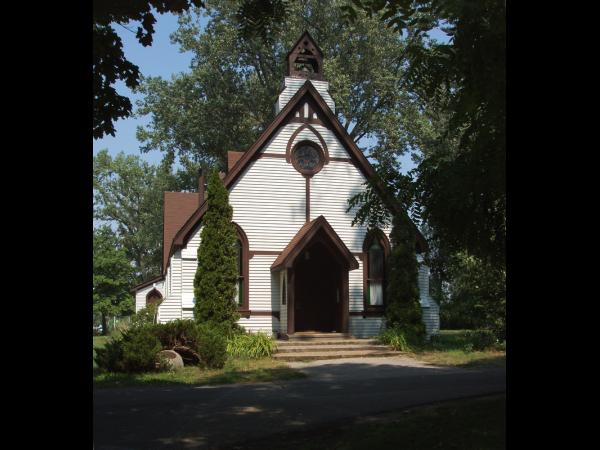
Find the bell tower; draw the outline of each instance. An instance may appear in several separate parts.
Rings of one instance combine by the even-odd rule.
[[[323,53],[309,33],[306,30],[297,41],[287,55],[287,69],[286,76],[296,78],[300,78],[314,80],[323,81]]]

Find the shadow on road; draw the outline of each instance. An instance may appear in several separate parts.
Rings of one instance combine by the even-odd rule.
[[[276,383],[266,383],[213,386],[182,386],[102,389],[94,392],[94,440],[96,449],[125,449],[216,448],[281,432],[297,430],[329,421],[369,414],[417,404],[505,390],[505,373],[504,369],[468,370],[444,367],[416,367],[394,364],[380,364],[353,362],[333,362],[300,369],[310,378]]]

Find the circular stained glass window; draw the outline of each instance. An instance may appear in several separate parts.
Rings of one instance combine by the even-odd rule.
[[[322,159],[321,152],[313,145],[302,143],[295,148],[292,158],[294,165],[299,172],[306,174],[314,174],[322,167]]]

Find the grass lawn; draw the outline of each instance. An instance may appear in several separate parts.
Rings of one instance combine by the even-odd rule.
[[[276,361],[270,358],[256,359],[245,359],[238,358],[228,360],[223,369],[207,369],[191,366],[176,370],[167,372],[132,374],[100,373],[94,361],[94,388],[105,388],[131,386],[158,386],[181,385],[210,385],[240,383],[282,381],[306,377],[306,375],[294,369],[290,368],[284,363]],[[94,336],[94,348],[104,346],[109,337]]]
[[[464,330],[441,330],[438,336],[431,342],[414,349],[414,351],[406,355],[436,365],[453,366],[467,368],[492,367],[505,367],[506,355],[505,351],[491,349],[483,351],[469,351],[465,350],[465,346],[469,343]]]
[[[338,426],[329,426],[313,430],[284,434],[275,439],[271,435],[269,442],[277,442],[279,450],[301,449],[306,450],[353,450],[400,449],[423,450],[427,449],[462,450],[478,449],[493,450],[505,449],[505,395],[494,396],[441,403],[407,410],[360,418],[353,422],[348,422]],[[244,443],[240,448],[250,450],[264,448],[265,440]]]

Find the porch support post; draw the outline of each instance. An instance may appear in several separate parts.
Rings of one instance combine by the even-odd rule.
[[[344,269],[342,276],[342,318],[341,327],[343,333],[349,333],[349,271]]]
[[[288,268],[287,271],[287,334],[290,335],[294,334],[295,330],[295,310],[294,306],[295,302],[295,287],[294,272],[293,268]]]

